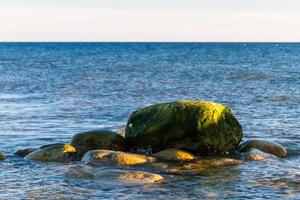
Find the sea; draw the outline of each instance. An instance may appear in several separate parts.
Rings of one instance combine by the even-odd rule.
[[[7,157],[5,161],[0,162],[0,199],[175,199],[300,199],[300,43],[0,43],[0,149]],[[164,173],[160,174],[166,179],[160,184],[139,184],[123,182],[108,178],[113,166],[90,166],[80,162],[68,163],[45,163],[27,160],[13,154],[16,150],[26,148],[36,148],[42,145],[54,143],[68,143],[73,134],[96,129],[107,129],[115,131],[125,126],[129,116],[133,111],[149,105],[183,99],[188,99],[213,101],[227,105],[243,127],[244,133],[243,141],[258,139],[277,142],[288,149],[288,157],[261,161],[248,161],[238,165],[219,167],[191,175]],[[83,173],[93,174],[96,176],[73,176],[69,173],[77,169]],[[135,170],[128,167],[118,167],[118,171]]]

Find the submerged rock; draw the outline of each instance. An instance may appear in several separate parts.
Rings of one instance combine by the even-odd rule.
[[[178,149],[168,149],[161,151],[152,155],[152,156],[161,160],[176,161],[183,161],[196,159],[197,157],[190,153],[186,151]]]
[[[233,115],[228,107],[213,102],[201,101],[182,100],[173,102],[158,104],[143,108],[132,113],[128,121],[126,128],[125,139],[132,147],[139,148],[152,148],[153,152],[155,152],[169,148],[179,148],[200,153],[205,153],[226,152],[235,151],[243,135],[242,127]]]
[[[100,162],[113,164],[126,165],[134,165],[143,164],[155,161],[155,158],[149,157],[139,154],[121,152],[121,151],[101,150],[90,150],[92,151],[88,151],[82,158],[82,162]]]
[[[1,151],[0,153],[0,161],[7,159],[6,158],[6,157]]]
[[[28,148],[26,149],[21,149],[17,150],[14,154],[18,156],[24,157],[33,152],[37,150],[37,148]]]
[[[262,161],[268,159],[276,158],[276,156],[266,153],[263,152],[257,149],[250,149],[250,150],[246,152],[245,157],[246,160],[255,161]]]
[[[74,160],[74,158],[75,148],[68,144],[65,145],[61,144],[57,144],[55,145],[50,145],[47,147],[42,148],[35,151],[25,156],[25,159],[41,161],[46,162],[69,162],[73,160]]]
[[[152,166],[161,170],[168,173],[183,174],[198,174],[205,171],[205,170],[209,170],[215,168],[225,166],[237,165],[242,163],[243,161],[239,160],[239,159],[223,157],[211,157],[213,158],[207,157],[209,158],[199,159],[192,162],[171,163],[161,162],[156,162],[151,164]]]
[[[96,177],[96,176],[92,171],[93,168],[89,166],[83,165],[75,165],[70,167],[68,172],[64,174],[65,177],[77,179],[91,179]]]
[[[64,175],[64,176],[69,178],[80,179],[91,179],[96,177],[93,173],[83,172],[69,172]]]
[[[246,152],[253,148],[256,149],[257,149],[266,153],[268,153],[282,158],[287,156],[287,150],[281,145],[277,143],[269,141],[257,140],[250,140],[243,143],[239,146],[239,151],[242,152]]]
[[[163,181],[164,178],[161,175],[147,172],[140,171],[136,171],[134,172],[130,172],[122,174],[118,177],[118,179],[126,182],[139,183],[155,183]]]
[[[96,131],[92,131],[75,134],[72,138],[70,144],[76,148],[78,158],[81,158],[84,154],[90,150],[102,149],[111,150],[124,150],[125,148],[124,138],[118,134],[114,132],[107,130],[94,130]]]

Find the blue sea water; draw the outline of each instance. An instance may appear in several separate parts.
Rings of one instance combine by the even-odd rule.
[[[263,198],[300,198],[300,104],[300,44],[292,43],[139,43],[0,43],[0,150],[7,155],[7,159],[0,163],[0,199],[172,199],[240,199]],[[259,162],[246,162],[240,165],[218,168],[195,176],[162,174],[166,180],[163,184],[134,185],[99,177],[92,179],[80,179],[67,176],[68,172],[77,167],[92,173],[111,169],[84,166],[80,163],[61,164],[53,163],[42,163],[25,160],[12,154],[18,149],[36,147],[46,144],[60,142],[67,143],[72,135],[79,132],[103,128],[116,130],[125,125],[130,113],[139,108],[149,105],[179,99],[211,100],[228,105],[244,128],[244,139],[263,139],[277,142],[288,148],[289,154],[288,158]]]

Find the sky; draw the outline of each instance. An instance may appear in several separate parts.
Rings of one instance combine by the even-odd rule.
[[[0,0],[0,41],[124,41],[141,41],[170,42],[174,41],[183,42],[300,42],[300,0],[294,0]]]

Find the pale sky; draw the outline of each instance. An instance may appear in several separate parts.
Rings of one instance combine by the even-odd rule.
[[[300,0],[0,0],[0,41],[195,41],[199,42],[222,41],[289,41],[300,42]]]

